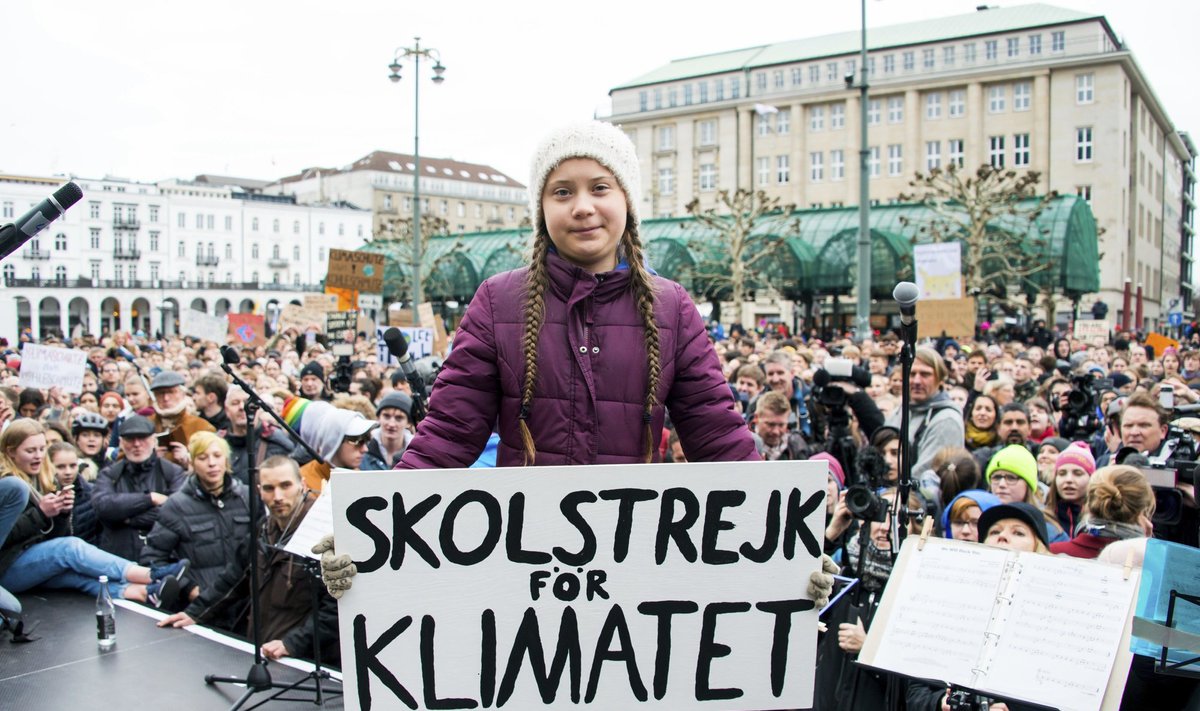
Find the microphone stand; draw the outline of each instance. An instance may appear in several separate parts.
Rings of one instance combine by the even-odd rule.
[[[894,505],[898,512],[894,519],[897,529],[895,538],[898,544],[893,547],[893,558],[898,555],[898,551],[907,535],[909,515],[908,510],[908,498],[913,485],[912,474],[912,446],[909,440],[911,392],[910,380],[917,339],[917,320],[914,316],[906,323],[902,318],[901,331],[902,346],[900,356],[902,372],[902,382],[900,432],[900,446],[898,466],[899,477],[897,499]]]
[[[262,653],[262,642],[259,567],[257,563],[262,503],[259,493],[258,463],[256,457],[255,419],[260,409],[268,413],[319,462],[324,463],[320,456],[263,400],[249,384],[235,373],[230,364],[241,362],[236,350],[228,346],[222,346],[221,351],[223,357],[222,370],[247,393],[247,400],[244,407],[247,419],[247,467],[250,496],[249,508],[250,518],[249,535],[251,602],[250,610],[254,663],[245,678],[226,677],[210,674],[205,676],[205,684],[226,683],[244,685],[247,691],[231,706],[230,711],[238,711],[254,694],[280,687],[274,684]]]

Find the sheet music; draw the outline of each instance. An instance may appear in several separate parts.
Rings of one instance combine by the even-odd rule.
[[[880,642],[869,664],[919,678],[928,678],[968,685],[973,681],[973,674],[1003,580],[1009,551],[977,545],[958,545],[938,539],[930,539],[921,552],[914,550],[915,539],[911,538],[905,543],[906,573],[899,579],[894,573],[885,595],[892,597],[891,616],[882,627]]]
[[[1093,711],[1100,708],[1137,586],[1136,576],[1125,581],[1122,568],[1079,559],[1024,554],[1020,555],[1020,574],[1014,585],[1009,621],[997,641],[996,652],[986,676],[978,688],[1036,701],[1066,711]]]
[[[333,534],[333,509],[331,497],[332,482],[326,482],[320,494],[309,510],[284,548],[286,552],[313,559],[319,559],[311,550],[324,536]]]

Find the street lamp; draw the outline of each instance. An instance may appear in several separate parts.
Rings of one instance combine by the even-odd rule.
[[[419,37],[414,37],[414,45],[410,47],[399,47],[395,50],[393,61],[387,66],[390,71],[389,79],[394,83],[400,82],[401,61],[411,59],[414,65],[414,141],[413,150],[414,160],[412,254],[411,266],[412,280],[412,309],[414,326],[421,326],[418,305],[424,302],[421,275],[422,246],[421,239],[420,157],[419,146],[419,69],[421,57],[434,61],[432,81],[436,84],[443,83],[445,68],[440,59],[440,54],[435,48],[421,48]]]

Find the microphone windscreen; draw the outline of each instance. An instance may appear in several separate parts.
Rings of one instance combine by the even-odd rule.
[[[237,351],[232,347],[224,344],[220,349],[224,363],[231,365],[235,365],[240,363],[241,359]]]
[[[57,190],[53,195],[54,198],[64,211],[79,201],[83,195],[82,191],[76,183],[72,182],[68,182]]]
[[[403,357],[407,353],[409,346],[402,331],[394,326],[385,331],[383,338],[390,354],[398,359]]]
[[[894,289],[893,294],[893,298],[900,306],[905,307],[913,306],[918,301],[920,292],[915,284],[911,282],[899,282]]]

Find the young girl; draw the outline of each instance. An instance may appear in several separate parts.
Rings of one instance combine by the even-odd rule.
[[[655,275],[646,264],[639,232],[640,174],[635,148],[623,131],[607,123],[589,122],[560,128],[543,140],[533,159],[530,188],[534,240],[529,267],[493,276],[479,287],[457,331],[455,346],[438,376],[429,410],[397,468],[469,467],[483,449],[497,419],[499,436],[498,466],[655,462],[666,409],[670,413],[688,462],[759,459],[746,423],[733,411],[732,396],[696,308],[682,286]]]

